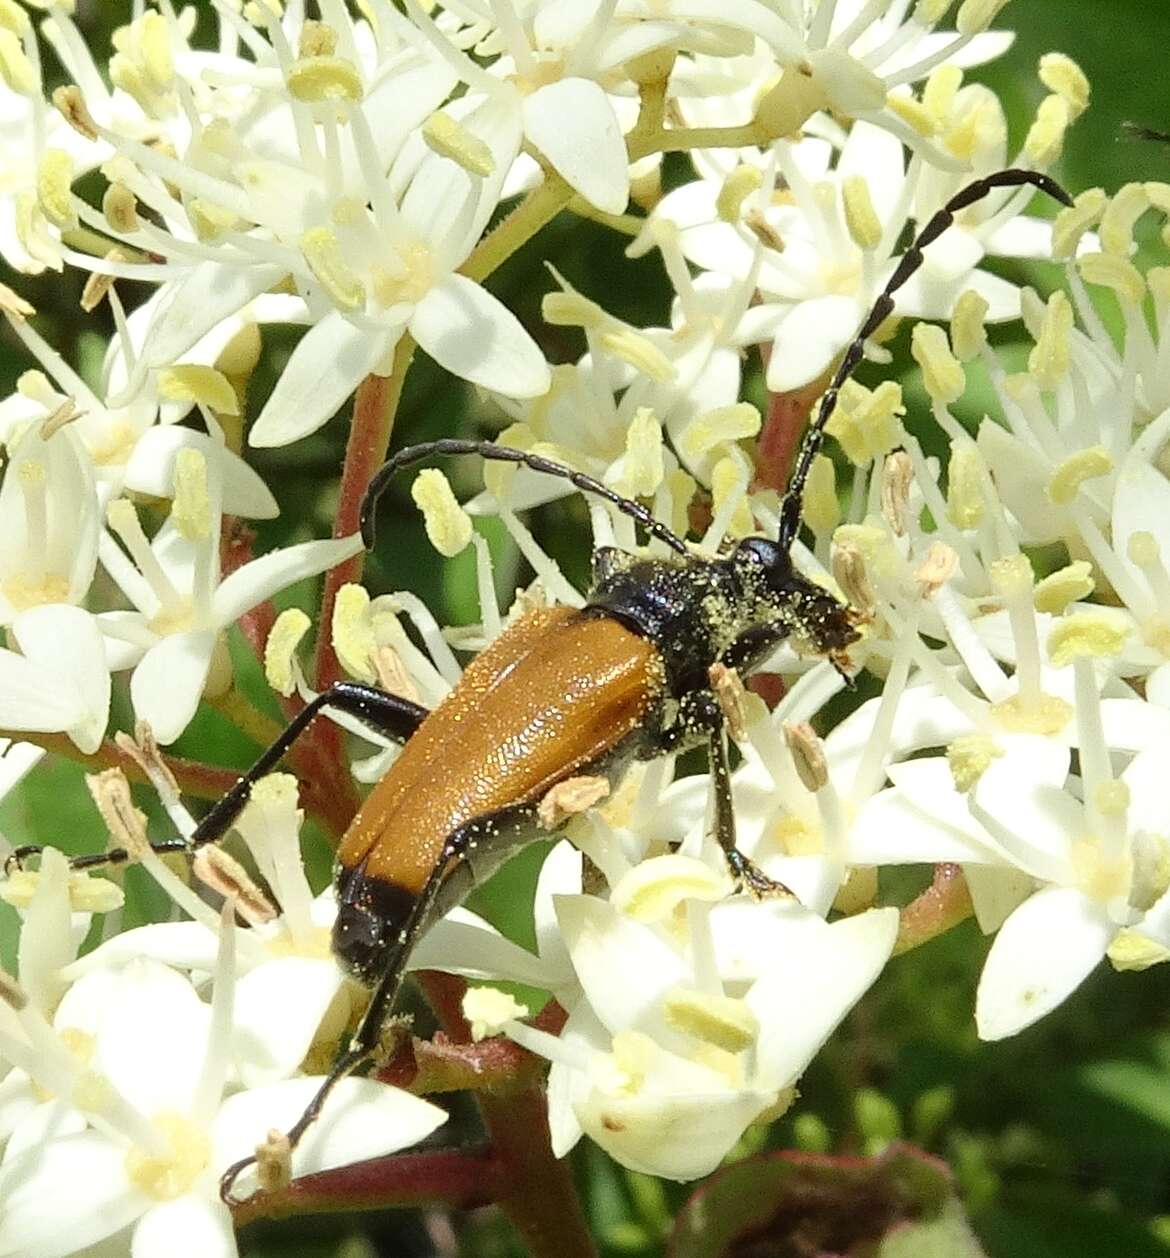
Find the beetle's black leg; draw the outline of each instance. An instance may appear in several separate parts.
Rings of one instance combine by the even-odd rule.
[[[334,685],[317,696],[302,709],[253,765],[199,822],[190,838],[189,847],[197,848],[222,838],[246,804],[255,783],[276,766],[286,751],[324,709],[333,708],[355,718],[385,736],[403,742],[410,738],[427,714],[427,709],[406,699],[360,683],[342,682]]]
[[[765,624],[752,627],[740,635],[724,653],[721,663],[742,674],[753,671],[790,633],[788,625]]]
[[[88,870],[124,864],[131,860],[131,854],[125,848],[114,848],[102,853],[89,853],[70,857],[69,865],[72,870]],[[39,845],[25,845],[15,849],[4,861],[3,870],[5,876],[9,876],[15,870],[22,869],[28,859],[40,856],[45,848]],[[158,840],[151,843],[152,850],[161,856],[189,852],[189,846],[184,839]]]

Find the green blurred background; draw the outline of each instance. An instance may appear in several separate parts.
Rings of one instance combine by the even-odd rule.
[[[1006,1044],[978,1045],[972,1018],[974,986],[987,944],[970,923],[920,951],[895,961],[802,1082],[803,1102],[767,1136],[767,1146],[840,1151],[872,1150],[901,1133],[949,1160],[980,1238],[994,1258],[1170,1255],[1170,967],[1120,976],[1103,967],[1060,1011]],[[1000,92],[1011,121],[1014,148],[1044,93],[1034,74],[1041,53],[1062,50],[1079,62],[1093,84],[1093,104],[1071,133],[1057,174],[1074,193],[1096,184],[1110,191],[1131,179],[1170,179],[1170,148],[1118,138],[1123,121],[1170,129],[1170,5],[1129,0],[1014,0],[998,22],[1019,32],[1014,48],[1001,60],[972,74]],[[661,323],[667,314],[668,290],[654,258],[632,263],[622,256],[623,239],[565,214],[493,278],[491,285],[528,324],[553,361],[572,361],[582,349],[572,330],[539,326],[539,300],[551,284],[543,263],[548,258],[576,286],[634,323]],[[240,1239],[243,1254],[317,1258],[458,1252],[483,1257],[516,1253],[506,1225],[490,1210],[455,1219],[409,1214],[326,1218],[254,1226]],[[366,569],[371,592],[408,587],[423,597],[445,624],[477,618],[469,554],[440,563],[402,486],[390,496],[380,536],[390,538]],[[658,1253],[671,1216],[689,1193],[624,1173],[584,1142],[574,1157],[595,1231],[608,1255]],[[287,449],[255,452],[252,458],[282,501],[282,519],[260,526],[260,548],[327,534],[347,424],[341,416],[316,435]],[[13,843],[52,843],[77,852],[101,846],[105,838],[76,765],[53,761],[0,805],[0,831]],[[399,445],[440,435],[483,433],[500,420],[420,355],[412,368],[394,436]],[[80,277],[3,277],[38,306],[42,331],[93,376],[109,329],[104,314],[79,315]],[[543,848],[527,851],[480,894],[476,905],[523,941],[533,879]],[[580,584],[588,561],[586,515],[579,500],[565,500],[534,513],[537,535]],[[199,715],[176,750],[224,764],[243,767],[256,750],[216,713]],[[100,49],[129,6],[82,2],[78,13]],[[276,715],[247,647],[232,644],[244,684],[259,705]],[[502,587],[526,576],[509,544],[489,525]],[[269,364],[253,383],[252,398],[262,398],[290,342],[279,334],[267,337]],[[159,907],[131,870],[127,919],[147,917]],[[0,958],[13,965],[16,915],[0,905]],[[1028,264],[1006,272],[1047,289],[1059,278],[1051,265]],[[27,365],[8,339],[0,354],[5,392]],[[902,333],[894,371],[904,379],[911,406],[920,397]],[[471,1107],[459,1105],[443,1140],[474,1135]],[[475,492],[478,471],[471,462],[450,469],[460,497]],[[323,841],[309,836],[317,875],[325,881],[329,858]],[[304,588],[286,597],[313,610],[316,591]],[[891,879],[890,895],[911,895],[917,883]],[[121,693],[115,719],[126,728],[130,712]],[[1009,347],[1018,331],[1009,327],[997,339]],[[980,411],[977,392],[967,400],[971,419]],[[667,174],[683,178],[681,160]]]

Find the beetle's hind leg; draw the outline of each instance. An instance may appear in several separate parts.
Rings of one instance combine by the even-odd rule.
[[[102,852],[76,855],[69,858],[69,868],[78,871],[94,870],[128,863],[135,858],[127,849],[118,847]],[[39,845],[23,845],[13,850],[3,862],[3,872],[6,877],[23,869],[28,860],[39,857],[45,849]],[[190,852],[190,844],[184,839],[151,841],[150,847],[157,855],[171,855]]]

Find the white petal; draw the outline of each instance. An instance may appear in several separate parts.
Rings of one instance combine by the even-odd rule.
[[[760,1020],[761,1030],[757,1046],[760,1085],[779,1089],[791,1084],[880,972],[892,950],[898,927],[898,911],[892,908],[871,910],[824,927],[814,947],[799,953],[788,952],[773,958],[773,966],[754,984],[745,999]]]
[[[307,577],[318,575],[360,552],[364,546],[359,534],[347,537],[302,543],[270,552],[248,563],[231,574],[219,585],[212,598],[212,615],[216,624],[222,628],[229,626],[244,613],[278,592]]]
[[[544,86],[525,98],[523,105],[524,130],[528,138],[567,182],[590,203],[604,212],[618,214],[625,210],[629,195],[628,156],[617,117],[606,93],[594,82],[581,78],[566,78]]]
[[[374,330],[368,325],[359,326],[334,309],[323,318],[302,337],[249,433],[249,444],[258,447],[284,446],[321,428],[355,390],[362,379],[376,369],[396,343],[402,326],[388,326]]]
[[[343,976],[333,960],[291,956],[274,959],[260,965],[238,981],[234,1006],[233,1051],[243,1084],[250,1088],[288,1077],[300,1066],[327,1011],[340,990]]]
[[[1036,889],[1036,880],[1014,867],[966,863],[962,867],[978,926],[984,934],[991,934],[1000,928],[1007,919]]]
[[[42,1147],[29,1150],[0,1168],[0,1198],[4,1205],[0,1231],[0,1257],[5,1258],[62,1258],[123,1228],[147,1209],[151,1199],[129,1185],[124,1168],[125,1149],[97,1132],[86,1132],[51,1141]]]
[[[136,445],[126,465],[125,488],[160,498],[171,498],[174,493],[175,462],[179,451],[185,448],[198,449],[220,466],[222,485],[222,510],[226,513],[254,519],[274,518],[280,513],[276,500],[261,477],[244,460],[210,437],[192,430],[175,426],[159,426],[148,431]]]
[[[840,351],[851,341],[859,326],[862,311],[854,298],[832,295],[801,302],[783,319],[776,332],[767,371],[767,386],[774,392],[786,392],[807,384],[822,374]]]
[[[4,1148],[3,1161],[8,1162],[20,1157],[26,1150],[43,1148],[46,1142],[84,1131],[89,1127],[84,1115],[67,1102],[59,1100],[44,1101],[41,1094],[34,1093],[32,1082],[21,1072],[13,1071],[0,1087],[4,1088],[11,1083],[13,1087],[6,1089],[6,1106],[0,1126],[0,1142],[8,1135],[8,1141]],[[15,1087],[23,1083],[23,1096]],[[0,1220],[0,1239],[3,1235],[3,1224]]]
[[[976,1019],[980,1039],[998,1041],[1031,1025],[1065,1000],[1100,962],[1118,930],[1101,905],[1073,889],[1052,887],[1034,894],[1011,915],[996,936],[979,981],[976,1004]]]
[[[218,1197],[200,1197],[190,1193],[173,1200],[156,1204],[142,1217],[134,1231],[130,1258],[236,1258],[237,1250],[230,1212]]]
[[[547,392],[552,378],[544,355],[513,313],[488,291],[463,275],[451,274],[433,288],[421,299],[410,321],[410,330],[421,347],[452,374],[510,397],[523,398],[540,396]]]
[[[42,1010],[54,1009],[66,985],[59,971],[75,956],[72,938],[69,886],[70,874],[68,859],[56,848],[46,848],[42,854],[38,880],[20,932],[18,956],[18,970],[20,981],[35,1005]]]
[[[149,723],[159,743],[166,745],[178,738],[194,716],[209,672],[216,636],[212,630],[169,635],[149,650],[135,669],[131,679],[131,696],[136,716]]]
[[[548,977],[540,958],[504,937],[485,920],[462,908],[455,908],[431,928],[411,953],[407,968],[413,970],[432,968],[474,979],[503,979],[544,987],[548,986]]]
[[[293,1154],[293,1175],[298,1176],[396,1152],[419,1142],[446,1121],[447,1115],[440,1107],[372,1079],[347,1078],[336,1085],[319,1120],[312,1125]],[[221,1107],[212,1127],[213,1150],[212,1161],[217,1173],[252,1153],[272,1127],[286,1132],[302,1114],[323,1081],[321,1077],[305,1077],[280,1082],[230,1096]]]
[[[984,242],[987,254],[995,256],[1023,258],[1050,258],[1052,251],[1052,221],[1018,214],[996,229]]]
[[[189,980],[156,961],[141,959],[130,963],[118,976],[98,1032],[96,1062],[111,1084],[133,1105],[148,1116],[164,1111],[185,1111],[198,1082],[206,1052],[210,1010],[196,994]]]
[[[177,968],[211,973],[214,969],[218,946],[217,935],[201,923],[190,921],[149,924],[118,933],[65,969],[64,977],[71,980],[105,967],[118,967],[138,957],[147,957]]]

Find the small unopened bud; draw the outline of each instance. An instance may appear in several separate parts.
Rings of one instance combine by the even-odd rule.
[[[931,544],[923,561],[914,572],[914,578],[919,587],[922,599],[930,599],[953,576],[958,567],[958,556],[954,549],[944,543],[935,541]]]
[[[806,722],[789,722],[783,724],[783,734],[801,782],[807,790],[814,793],[825,787],[829,780],[827,761],[822,742],[811,725]]]
[[[553,786],[542,798],[537,807],[537,817],[542,829],[552,831],[572,817],[581,814],[609,796],[611,786],[605,777],[584,775],[567,779]]]
[[[894,451],[887,456],[883,464],[880,488],[880,497],[882,514],[889,524],[895,536],[900,537],[906,535],[909,516],[909,500],[913,477],[913,463],[906,451]]]
[[[277,910],[251,878],[242,865],[221,848],[212,843],[199,848],[192,861],[192,872],[201,882],[227,899],[234,899],[236,909],[242,919],[254,927],[273,920],[278,914]]]
[[[287,1188],[291,1181],[291,1145],[287,1135],[276,1129],[270,1129],[264,1141],[256,1146],[255,1155],[259,1187],[262,1192],[276,1192]]]
[[[87,140],[94,141],[99,137],[97,125],[89,111],[79,87],[73,84],[58,86],[52,93],[52,103],[64,119],[73,129]]]

